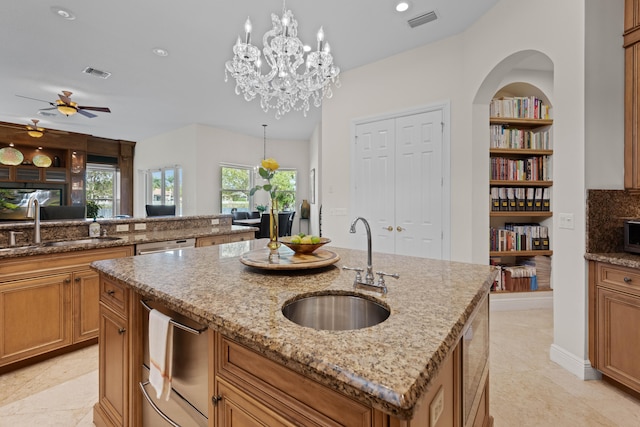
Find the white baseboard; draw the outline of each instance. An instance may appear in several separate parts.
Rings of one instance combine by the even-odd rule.
[[[601,380],[601,374],[599,371],[592,367],[589,360],[583,360],[579,358],[553,343],[550,348],[550,359],[582,380]]]
[[[509,311],[518,310],[541,309],[553,309],[553,291],[537,291],[535,292],[496,293],[490,293],[490,307],[491,311]]]

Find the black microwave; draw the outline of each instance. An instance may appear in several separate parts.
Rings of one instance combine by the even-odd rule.
[[[624,223],[624,251],[634,253],[640,253],[640,220],[626,220]]]

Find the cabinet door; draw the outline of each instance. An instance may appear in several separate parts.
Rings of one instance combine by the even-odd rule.
[[[98,336],[99,320],[99,274],[91,269],[79,271],[74,273],[72,286],[73,290],[73,317],[73,343],[79,342],[94,338]]]
[[[624,25],[624,31],[627,32],[636,29],[640,26],[640,0],[625,0]]]
[[[71,298],[71,274],[55,274],[28,279],[9,282],[0,286],[0,330],[2,334],[0,341],[0,365],[10,363],[66,346],[71,343],[71,318],[70,314]]]
[[[631,325],[640,325],[640,297],[599,287],[597,291],[598,314],[597,327],[598,340],[597,345],[598,359],[598,369],[608,376],[635,390],[640,390],[640,365],[637,360],[640,352],[640,329]]]
[[[122,426],[127,425],[129,396],[128,345],[128,333],[126,320],[102,304],[100,304],[99,365],[99,404],[101,408],[111,420],[113,425]]]
[[[217,382],[217,388],[220,399],[217,404],[216,408],[217,414],[216,418],[217,422],[216,425],[220,427],[251,427],[292,426],[297,425],[283,418],[273,411],[248,395],[220,378]]]
[[[214,236],[210,236],[197,238],[196,243],[196,247],[200,247],[213,246],[223,244],[229,242],[229,235],[216,235]]]

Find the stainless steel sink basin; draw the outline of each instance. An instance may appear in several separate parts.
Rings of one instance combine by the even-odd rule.
[[[305,296],[285,304],[282,309],[282,313],[286,318],[299,325],[320,330],[352,330],[370,327],[381,323],[389,317],[390,311],[385,305],[357,294],[325,294]]]
[[[106,236],[104,237],[99,237],[87,238],[72,240],[61,241],[51,242],[46,242],[41,246],[48,247],[67,246],[71,245],[88,244],[95,244],[109,241],[120,240],[120,237],[112,237]]]

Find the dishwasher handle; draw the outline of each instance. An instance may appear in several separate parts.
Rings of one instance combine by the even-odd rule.
[[[149,395],[145,387],[145,386],[150,384],[148,380],[145,382],[139,382],[139,386],[144,396],[147,401],[156,412],[160,416],[166,421],[173,427],[182,427],[176,423],[170,418],[157,406],[153,400]]]
[[[208,329],[206,328],[208,327],[204,326],[202,328],[196,329],[172,319],[170,319],[169,322],[173,326],[191,333],[197,335],[199,335]],[[151,311],[152,309],[144,300],[140,300],[140,302],[146,310]]]

